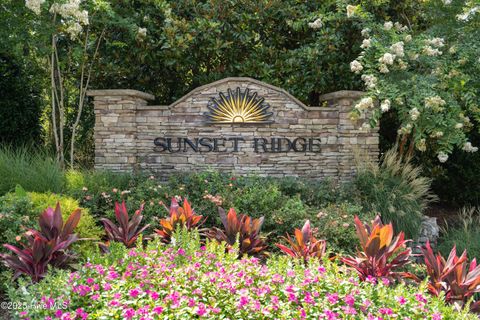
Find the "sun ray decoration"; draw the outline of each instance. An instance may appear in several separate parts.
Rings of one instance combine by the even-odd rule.
[[[220,93],[218,98],[211,98],[207,106],[209,112],[205,114],[210,123],[270,123],[269,118],[273,115],[268,110],[270,106],[265,102],[264,98],[257,97],[256,91],[251,94],[249,89],[245,89],[243,93],[238,86],[234,92],[230,89],[227,90],[228,94]]]

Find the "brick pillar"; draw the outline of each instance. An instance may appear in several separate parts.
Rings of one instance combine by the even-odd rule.
[[[136,113],[137,107],[147,105],[147,100],[154,100],[154,96],[149,94],[134,90],[91,90],[86,93],[94,98],[95,126],[94,136],[95,142],[95,168],[99,169],[117,171],[132,171],[135,167],[137,163],[136,153],[137,155],[136,140],[137,132]]]
[[[345,90],[321,95],[320,101],[328,104],[328,106],[339,108],[339,119],[337,131],[339,137],[338,142],[339,143],[338,168],[339,180],[343,181],[350,180],[355,173],[355,163],[354,159],[355,153],[362,157],[367,157],[373,161],[378,161],[379,153],[379,138],[378,127],[374,128],[362,128],[362,124],[366,121],[365,117],[355,122],[352,122],[349,115],[357,101],[361,98],[364,93],[359,91],[349,91]]]

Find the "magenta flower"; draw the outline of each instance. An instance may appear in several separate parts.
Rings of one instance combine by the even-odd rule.
[[[129,293],[130,297],[135,298],[140,294],[140,290],[139,290],[136,288],[129,291]]]
[[[403,305],[408,301],[402,296],[400,296],[396,298],[397,302],[401,305]]]
[[[338,301],[338,293],[333,293],[335,294],[327,294],[326,296],[328,301],[332,304],[336,304]]]
[[[153,308],[153,312],[157,314],[158,315],[159,315],[163,312],[163,308],[161,306],[157,306]]]

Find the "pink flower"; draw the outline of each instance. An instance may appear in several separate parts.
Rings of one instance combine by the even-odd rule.
[[[103,289],[106,291],[110,290],[112,288],[110,284],[109,283],[105,283],[104,285],[103,283]]]
[[[124,311],[124,317],[128,319],[132,319],[135,315],[135,310],[133,308],[129,308]]]
[[[244,296],[243,296],[239,298],[241,299],[240,300],[237,306],[238,309],[243,309],[243,307],[247,305],[249,302],[249,298]]]
[[[185,250],[181,248],[179,250],[178,248],[177,254],[181,256],[185,255]]]
[[[380,314],[385,315],[392,315],[393,313],[392,309],[388,308],[380,308],[379,311]]]
[[[129,293],[130,297],[135,298],[140,294],[140,291],[136,288],[129,291]]]
[[[90,278],[87,278],[86,282],[89,284],[93,284],[94,283],[94,279]]]
[[[98,295],[100,294],[94,294],[96,295],[92,295],[91,298],[93,300],[98,300],[100,296]]]
[[[158,292],[153,291],[153,292],[150,293],[151,298],[155,301],[156,300],[160,297],[159,296]]]
[[[344,299],[345,303],[351,307],[353,307],[355,303],[355,299],[352,295],[348,294],[349,295],[346,295]]]
[[[55,313],[55,317],[60,318],[62,316],[63,312],[62,310],[58,309]]]
[[[402,296],[400,296],[396,298],[397,302],[401,305],[403,305],[408,301]]]
[[[160,314],[163,312],[163,308],[160,306],[155,307],[153,308],[153,312],[159,315]]]
[[[432,315],[432,320],[442,320],[442,317],[440,313],[436,313]]]
[[[329,303],[334,304],[338,302],[338,293],[333,293],[335,294],[327,294],[326,296],[329,302]]]

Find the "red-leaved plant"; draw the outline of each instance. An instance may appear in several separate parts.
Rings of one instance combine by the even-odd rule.
[[[224,209],[219,207],[218,209],[221,220],[225,230],[222,230],[215,227],[211,228],[206,232],[206,236],[211,239],[214,239],[220,242],[226,242],[228,246],[233,246],[238,240],[239,250],[239,255],[242,256],[245,254],[253,256],[262,256],[267,255],[265,251],[267,247],[263,237],[260,234],[261,227],[263,223],[264,219],[263,217],[255,219],[243,214],[237,214],[233,207],[232,207],[226,215]]]
[[[446,301],[457,305],[461,307],[476,293],[480,292],[480,267],[474,258],[469,265],[466,250],[458,258],[455,245],[446,260],[439,252],[435,255],[428,241],[425,246],[421,248],[428,275],[428,289],[431,294],[437,296],[444,291]],[[476,312],[480,311],[480,301],[476,301],[470,305],[470,309]]]
[[[5,243],[4,247],[13,253],[0,255],[6,265],[15,271],[14,278],[22,274],[30,276],[33,282],[37,282],[45,276],[49,265],[60,267],[64,266],[71,256],[67,250],[70,245],[78,240],[77,235],[72,233],[78,224],[81,216],[80,208],[73,211],[64,225],[59,202],[54,209],[49,207],[39,216],[39,224],[40,230],[31,229],[25,233],[26,242],[21,242],[22,249]]]
[[[410,262],[411,248],[406,247],[407,240],[404,239],[404,233],[400,232],[395,238],[392,224],[383,225],[378,215],[370,226],[364,225],[356,215],[355,218],[355,225],[357,235],[360,241],[361,249],[354,257],[349,256],[341,259],[342,262],[356,270],[362,281],[369,277],[402,278],[410,274],[403,272],[396,271]]]
[[[134,214],[131,219],[128,214],[125,202],[124,200],[121,205],[117,201],[115,204],[115,214],[118,226],[110,220],[106,218],[101,218],[100,220],[104,225],[107,236],[110,241],[115,241],[123,243],[128,249],[134,246],[137,239],[143,231],[149,227],[149,223],[140,229],[140,225],[143,218],[141,213],[143,210],[143,203],[141,206]],[[107,247],[101,244],[100,247],[106,252]]]
[[[160,228],[154,231],[161,237],[162,242],[166,243],[170,243],[172,234],[173,234],[177,226],[181,226],[186,228],[190,231],[191,230],[199,227],[205,220],[202,221],[203,216],[196,214],[186,198],[183,202],[183,206],[181,208],[174,197],[171,201],[170,208],[165,207],[169,213],[169,217],[165,219],[159,219]]]
[[[285,253],[290,256],[294,258],[301,258],[305,263],[311,258],[316,258],[321,259],[325,255],[326,249],[326,240],[318,240],[314,237],[309,220],[307,220],[301,230],[297,229],[294,230],[294,234],[295,238],[293,240],[287,233],[287,237],[281,237],[286,240],[290,246],[290,247],[277,243],[276,246]]]

